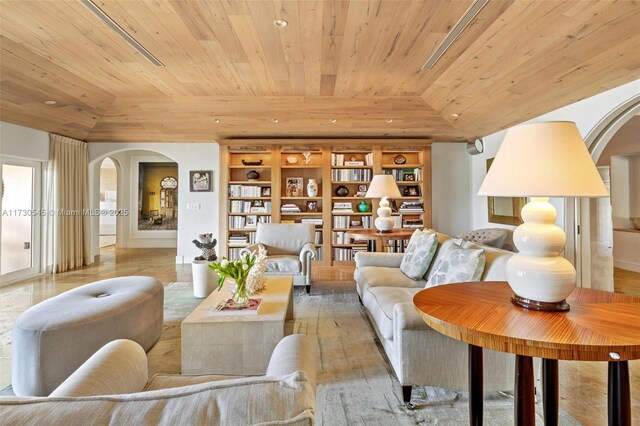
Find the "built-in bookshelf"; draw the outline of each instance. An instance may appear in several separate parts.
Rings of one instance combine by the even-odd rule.
[[[402,141],[389,141],[398,145],[381,145],[379,140],[370,144],[360,140],[346,146],[333,146],[322,143],[300,146],[303,140],[277,140],[270,146],[254,146],[256,141],[245,145],[241,143],[221,146],[220,167],[223,192],[220,214],[221,220],[219,255],[233,258],[239,255],[241,249],[255,241],[255,227],[261,222],[299,223],[303,222],[315,224],[316,263],[323,265],[351,264],[355,252],[366,250],[366,241],[353,241],[347,233],[352,229],[373,228],[379,200],[364,198],[373,175],[385,173],[394,175],[403,197],[392,201],[395,207],[393,215],[398,227],[413,228],[431,227],[431,208],[430,149],[427,144],[409,147]],[[317,184],[317,193],[309,193],[309,183],[312,179]],[[393,251],[392,241],[383,245],[385,251]],[[246,175],[253,170],[260,176]]]

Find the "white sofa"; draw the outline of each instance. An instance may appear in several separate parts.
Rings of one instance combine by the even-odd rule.
[[[426,279],[413,280],[404,275],[400,269],[403,253],[378,253],[360,252],[355,255],[356,268],[354,274],[359,297],[384,349],[403,390],[403,401],[411,408],[410,398],[413,385],[424,385],[455,390],[468,390],[468,345],[438,333],[426,325],[413,302],[413,296],[425,287]],[[514,356],[504,353],[484,350],[484,391],[499,391],[512,390],[514,386]],[[460,241],[466,248],[484,248],[486,259],[485,267],[481,280],[486,281],[506,281],[506,262],[513,253],[499,249]],[[438,233],[438,248],[425,278],[437,262],[441,244],[452,237]]]
[[[138,425],[146,424],[183,425],[218,424],[225,425],[243,424],[278,425],[310,425],[314,423],[316,380],[316,346],[308,336],[292,335],[284,338],[275,348],[265,376],[248,377],[157,375],[147,384],[147,358],[141,346],[130,340],[111,341],[92,356],[48,397],[0,397],[1,424],[32,425],[56,424],[68,426],[93,424]]]

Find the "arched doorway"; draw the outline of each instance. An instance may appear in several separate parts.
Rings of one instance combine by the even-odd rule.
[[[101,214],[99,217],[99,245],[100,249],[115,245],[117,237],[117,216],[109,213],[117,211],[117,197],[118,173],[116,165],[112,159],[108,157],[102,161],[100,168],[100,178],[99,207]]]
[[[615,214],[612,209],[612,204],[610,198],[604,199],[581,199],[577,205],[578,221],[581,237],[578,245],[579,253],[577,259],[580,264],[579,273],[582,286],[609,291],[614,291],[614,261],[615,241],[613,229],[620,227],[620,220],[614,220]],[[612,192],[616,191],[616,183],[620,178],[612,175],[611,159],[616,157],[616,152],[613,148],[616,143],[616,136],[626,126],[633,125],[640,122],[640,96],[635,96],[610,112],[587,136],[585,140],[593,159],[602,175],[604,180],[612,185]],[[640,143],[636,140],[622,150],[626,155],[640,154]],[[615,197],[620,196],[619,190],[613,197],[616,203]],[[614,166],[613,174],[617,173]],[[640,251],[640,246],[636,248]]]

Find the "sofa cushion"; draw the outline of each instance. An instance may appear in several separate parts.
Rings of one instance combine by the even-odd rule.
[[[378,287],[382,286],[387,287],[400,287],[423,288],[427,281],[423,279],[417,280],[413,280],[404,275],[399,268],[394,268],[370,266],[358,268],[357,273],[358,278],[357,282],[362,292],[367,287]]]
[[[479,281],[484,270],[485,260],[484,250],[478,249],[463,248],[456,244],[451,244],[441,256],[438,262],[434,267],[430,276],[427,282],[427,287],[443,284],[456,282]]]
[[[265,273],[270,274],[287,274],[296,273],[296,274],[301,272],[301,264],[298,256],[288,255],[277,255],[273,256],[268,256],[266,266]]]
[[[305,373],[300,370],[287,375],[276,377],[253,377],[191,385],[184,387],[121,395],[111,395],[73,398],[1,398],[0,403],[3,423],[28,425],[45,424],[83,425],[88,424],[212,424],[313,425],[315,397],[312,387]]]
[[[393,312],[394,306],[398,303],[407,302],[411,302],[416,293],[422,289],[420,288],[382,287],[370,287],[365,292],[363,298],[363,303],[372,316],[380,333],[387,339],[393,339]]]
[[[506,265],[508,260],[514,253],[504,250],[466,241],[463,245],[464,248],[479,249],[483,249],[486,257],[485,267],[481,279],[483,281],[506,281]]]
[[[419,230],[416,230],[411,237],[401,263],[400,268],[405,275],[413,280],[422,279],[427,271],[436,250],[438,243],[436,234],[432,233],[426,233]]]
[[[151,391],[172,388],[178,388],[186,386],[204,383],[242,378],[238,376],[224,375],[188,375],[166,374],[155,374],[152,378],[146,385],[143,391]]]

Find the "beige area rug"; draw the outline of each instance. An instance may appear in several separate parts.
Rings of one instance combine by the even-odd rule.
[[[415,411],[407,410],[402,402],[400,386],[389,367],[380,346],[374,340],[374,334],[357,299],[355,291],[347,291],[329,283],[315,283],[311,296],[296,288],[295,295],[295,320],[292,331],[317,338],[320,357],[317,398],[317,424],[322,425],[468,425],[468,401],[466,392],[457,393],[443,389],[418,386],[414,387],[412,401],[417,406]],[[193,297],[190,283],[171,283],[165,289],[165,323],[161,339],[148,354],[150,373],[180,373],[180,321],[202,301]],[[484,404],[484,425],[513,425],[513,399],[494,393],[486,393]],[[559,425],[581,425],[572,416],[561,410]],[[542,425],[542,405],[537,403],[536,425]]]

